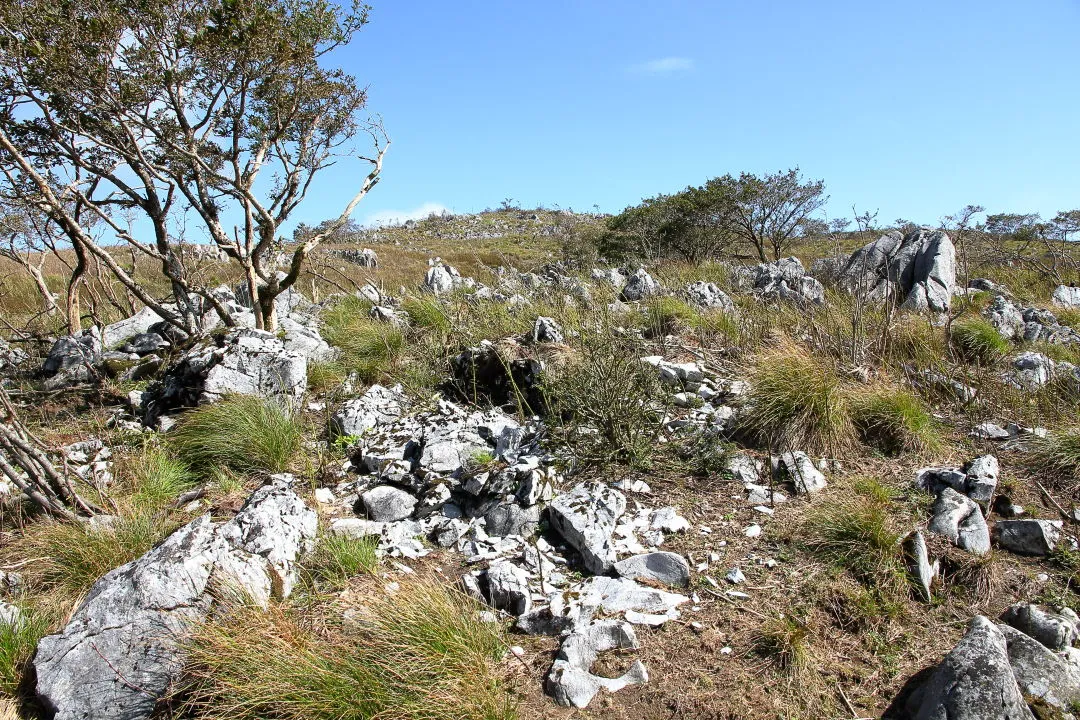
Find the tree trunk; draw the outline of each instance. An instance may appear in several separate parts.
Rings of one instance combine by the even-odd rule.
[[[40,269],[28,264],[27,268],[43,298],[44,309],[47,314],[51,316],[55,314],[59,309],[56,301],[46,282]]]

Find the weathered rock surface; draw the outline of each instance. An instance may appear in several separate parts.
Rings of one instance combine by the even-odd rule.
[[[909,698],[907,708],[912,720],[1034,720],[1011,669],[1005,636],[993,623],[983,616],[977,616],[971,621],[966,635],[940,663],[924,685]]]
[[[366,432],[395,421],[404,413],[409,405],[400,385],[390,388],[375,384],[370,387],[363,395],[345,402],[337,412],[330,418],[330,430],[336,436],[360,436]]]
[[[1006,610],[1001,617],[1003,622],[1036,640],[1049,649],[1055,651],[1060,651],[1072,646],[1077,638],[1077,623],[1073,618],[1026,603],[1017,603]]]
[[[620,297],[625,302],[639,301],[643,299],[657,294],[660,290],[660,284],[643,268],[639,268],[635,273],[628,278],[625,285],[622,290]]]
[[[772,462],[774,475],[779,481],[792,483],[797,494],[812,494],[825,488],[828,484],[824,475],[818,470],[809,456],[800,451],[784,453],[773,458]]]
[[[912,533],[904,540],[903,547],[908,565],[908,570],[920,591],[921,599],[926,602],[932,602],[932,584],[937,572],[937,563],[930,563],[926,542],[921,532],[917,531]]]
[[[277,483],[258,489],[233,519],[217,527],[206,514],[180,529],[147,554],[108,573],[96,583],[62,632],[41,639],[34,660],[38,695],[58,720],[131,720],[150,717],[156,703],[182,668],[177,641],[189,626],[204,617],[214,603],[212,587],[234,587],[264,606],[272,596],[283,597],[292,590],[296,561],[316,534],[317,517],[287,485]]]
[[[1008,625],[998,624],[998,628],[1005,638],[1013,677],[1022,693],[1028,698],[1037,698],[1061,710],[1072,710],[1080,699],[1080,665],[1063,653],[1054,652],[1027,634]]]
[[[643,663],[635,661],[627,673],[618,678],[611,679],[590,674],[589,671],[601,652],[617,649],[637,649],[638,643],[633,628],[628,623],[608,620],[598,622],[583,630],[572,634],[565,639],[547,677],[546,690],[560,706],[585,708],[602,688],[612,693],[627,686],[647,683],[648,675]]]
[[[616,560],[616,552],[611,540],[618,520],[626,508],[626,500],[623,494],[601,483],[584,483],[555,498],[548,507],[548,512],[553,528],[571,545],[581,553],[585,567],[592,573],[603,574],[610,571]]]
[[[1052,293],[1051,300],[1054,305],[1067,308],[1075,308],[1080,307],[1080,287],[1060,285]]]
[[[1056,547],[1061,536],[1062,521],[1030,519],[1017,519],[1015,520],[1000,520],[995,524],[994,533],[997,543],[1003,548],[1020,555],[1043,556],[1049,555]]]
[[[928,526],[929,531],[947,537],[956,545],[976,555],[984,555],[990,551],[990,536],[988,527],[979,506],[968,497],[957,492],[950,487],[946,487],[938,495],[932,510],[932,518]]]
[[[417,503],[417,499],[406,491],[387,485],[381,485],[364,492],[361,497],[369,517],[376,522],[392,522],[406,519],[412,515]]]
[[[730,314],[735,312],[735,307],[732,299],[714,283],[703,281],[697,281],[688,285],[685,290],[685,294],[689,303],[703,309],[718,310]]]
[[[89,367],[95,364],[100,358],[104,350],[100,329],[95,326],[82,331],[78,334],[59,338],[52,344],[41,369],[41,373],[44,377],[58,380],[50,387],[59,387],[88,379],[90,372]]]
[[[667,552],[654,552],[630,557],[615,563],[613,567],[619,576],[633,580],[647,580],[660,582],[673,587],[685,587],[689,584],[690,574],[689,564],[684,557],[675,553]]]
[[[863,294],[872,299],[883,300],[895,296],[903,299],[903,308],[918,311],[944,312],[949,309],[956,285],[955,247],[945,232],[920,229],[904,235],[894,229],[853,253],[840,277],[840,284],[850,291]]]

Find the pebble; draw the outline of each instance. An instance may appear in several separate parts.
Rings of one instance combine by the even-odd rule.
[[[754,538],[760,536],[762,532],[761,526],[757,524],[753,524],[744,529],[744,535],[749,538]]]
[[[746,581],[745,574],[737,567],[731,569],[725,576],[726,580],[733,584],[739,584]]]

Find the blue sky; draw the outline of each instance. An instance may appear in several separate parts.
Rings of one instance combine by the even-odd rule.
[[[370,88],[370,110],[380,113],[393,140],[382,181],[355,212],[361,222],[441,208],[472,213],[511,197],[524,204],[615,211],[658,192],[670,192],[731,171],[769,172],[799,165],[807,176],[827,181],[830,218],[879,208],[881,222],[902,217],[929,224],[971,202],[995,211],[1037,211],[1046,216],[1080,204],[1080,0],[1012,2],[777,2],[585,0],[570,2],[373,0],[372,22],[334,59]],[[312,222],[338,213],[364,168],[345,161],[325,175],[296,219]]]

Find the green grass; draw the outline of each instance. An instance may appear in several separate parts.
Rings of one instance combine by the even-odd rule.
[[[794,345],[785,345],[762,355],[753,374],[746,407],[739,419],[741,430],[756,439],[763,445],[771,443],[773,449],[800,450],[810,453],[840,453],[851,446],[854,436],[847,396],[833,367],[828,361],[810,355]]]
[[[29,528],[17,544],[20,557],[42,558],[25,571],[30,582],[50,593],[57,593],[70,600],[78,599],[101,577],[111,570],[143,555],[174,529],[174,525],[144,510],[118,515],[110,527],[93,528],[84,524],[50,521],[39,523]]]
[[[836,494],[811,507],[807,512],[801,526],[802,537],[806,548],[820,560],[850,573],[853,578],[889,597],[899,597],[906,589],[906,577],[899,543],[903,534],[893,501],[893,492],[873,479],[864,479],[855,483],[852,491]]]
[[[315,392],[326,393],[342,385],[346,380],[348,372],[342,363],[336,359],[328,361],[313,361],[308,364],[308,388]]]
[[[335,587],[344,586],[352,578],[358,575],[372,573],[379,566],[376,551],[378,544],[378,538],[371,537],[355,538],[334,534],[321,535],[315,550],[305,559],[304,566],[313,578]]]
[[[899,454],[905,452],[927,452],[940,446],[940,437],[934,420],[919,398],[907,391],[886,388],[882,388],[852,397],[852,415],[855,426],[863,441],[887,454]]]
[[[1054,308],[1054,314],[1060,324],[1071,328],[1074,330],[1080,330],[1080,309],[1074,308]]]
[[[1048,485],[1069,489],[1080,487],[1080,428],[1074,427],[1069,429],[1048,433],[1045,438],[1035,438],[1030,444],[1032,465],[1040,469]]]
[[[649,299],[646,306],[643,329],[646,335],[652,337],[661,337],[665,335],[675,334],[684,329],[693,325],[698,316],[698,312],[685,302],[673,297],[662,296]]]
[[[808,668],[810,660],[810,632],[806,624],[790,616],[768,619],[753,633],[752,646],[757,653],[772,660],[783,671],[792,675],[797,675]]]
[[[452,324],[448,315],[439,300],[433,297],[413,297],[405,300],[402,306],[409,318],[410,324],[414,327],[438,333],[444,335],[449,334],[452,329]]]
[[[188,643],[186,677],[178,689],[189,717],[228,720],[432,720],[447,718],[466,720],[510,720],[517,715],[512,700],[503,687],[495,666],[506,648],[500,625],[479,621],[477,604],[460,594],[432,582],[410,582],[390,596],[377,587],[361,605],[356,620],[334,621],[325,616],[337,614],[325,607],[318,618],[276,607],[265,613],[255,608],[234,608],[199,628]]]
[[[405,347],[405,337],[402,330],[392,325],[371,320],[367,315],[372,303],[348,295],[338,303],[324,311],[321,317],[323,336],[329,344],[339,349],[339,356],[329,369],[333,374],[340,371],[344,374],[355,371],[363,382],[376,382],[386,374]]]
[[[176,499],[181,493],[192,488],[198,479],[188,466],[168,453],[163,447],[149,443],[141,453],[129,461],[127,465],[133,490],[131,501],[141,507],[160,508]]]
[[[716,338],[721,338],[732,345],[738,345],[741,335],[740,326],[737,317],[719,310],[706,310],[698,313],[691,321],[691,326],[706,343],[710,340]]]
[[[231,395],[214,404],[205,405],[188,412],[168,437],[178,457],[197,471],[206,474],[218,467],[241,473],[261,472],[274,473],[286,471],[302,448],[304,429],[298,416],[277,401],[251,396]]]
[[[980,317],[969,317],[953,323],[950,332],[950,339],[959,357],[965,360],[983,365],[991,365],[1008,353],[1011,348],[1009,343],[987,319]]]
[[[36,649],[38,641],[51,631],[57,619],[52,613],[32,608],[23,608],[21,620],[14,624],[0,623],[0,697],[16,699],[20,694],[20,686],[24,679],[28,664]]]

